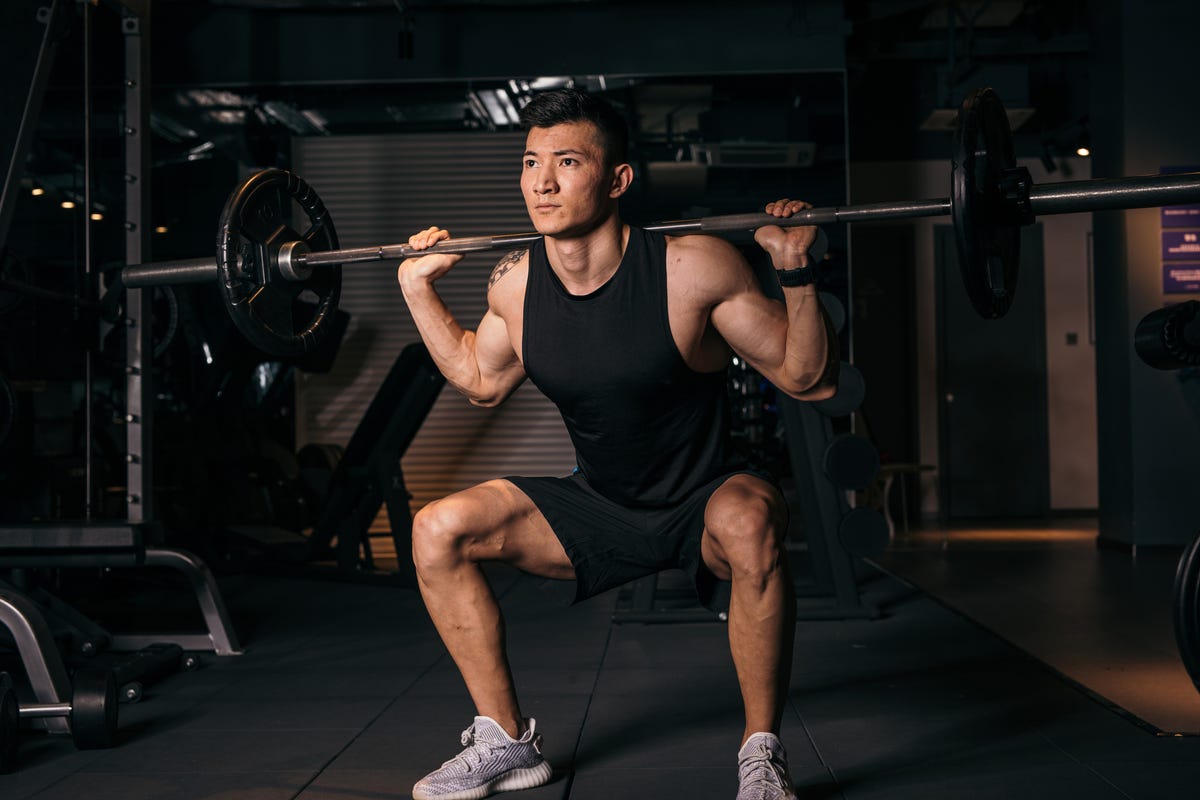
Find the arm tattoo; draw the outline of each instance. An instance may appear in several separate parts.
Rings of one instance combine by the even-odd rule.
[[[489,291],[497,282],[521,260],[528,251],[523,249],[510,252],[500,259],[493,270],[489,279],[488,286]]]

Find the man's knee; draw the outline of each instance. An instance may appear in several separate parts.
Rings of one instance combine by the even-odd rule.
[[[412,529],[412,554],[414,565],[419,573],[451,566],[465,559],[468,526],[466,510],[461,500],[450,497],[428,503],[414,515]]]
[[[787,511],[782,499],[773,488],[733,488],[709,508],[706,517],[706,530],[715,542],[722,558],[733,573],[761,577],[773,571],[784,557],[784,535],[786,531]]]

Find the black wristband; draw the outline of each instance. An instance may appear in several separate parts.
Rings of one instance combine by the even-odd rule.
[[[799,268],[782,270],[775,270],[781,287],[796,287],[809,285],[814,283],[816,279],[816,270],[811,265]]]

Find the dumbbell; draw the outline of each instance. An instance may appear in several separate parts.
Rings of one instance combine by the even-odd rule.
[[[74,676],[71,701],[67,703],[54,703],[18,705],[18,718],[68,717],[73,742],[78,749],[102,749],[115,746],[118,723],[117,685],[111,670],[79,670]],[[13,737],[15,750],[15,727]]]
[[[116,664],[112,669],[113,677],[119,689],[118,695],[121,703],[136,703],[141,701],[145,686],[156,682],[181,669],[189,671],[194,670],[198,664],[197,657],[193,654],[185,654],[179,644],[169,643],[150,644],[127,659]]]

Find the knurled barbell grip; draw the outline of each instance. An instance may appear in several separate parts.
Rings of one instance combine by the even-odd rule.
[[[643,226],[647,230],[671,234],[748,231],[767,225],[787,227],[828,224],[866,219],[908,218],[928,216],[944,216],[950,213],[949,198],[942,199],[865,204],[857,206],[816,208],[806,210],[787,218],[778,218],[765,213],[718,215],[694,219],[653,223]],[[488,237],[468,237],[447,240],[420,251],[405,244],[398,244],[307,253],[297,256],[294,261],[307,267],[370,261],[399,260],[420,254],[443,253],[463,254],[526,247],[541,239],[541,234],[525,233]]]
[[[541,239],[541,234],[528,233],[486,237],[466,237],[440,242],[424,250],[417,250],[406,244],[397,244],[306,253],[296,257],[296,262],[306,267],[373,261],[400,260],[414,256],[435,253],[450,253],[461,254],[526,247]]]

